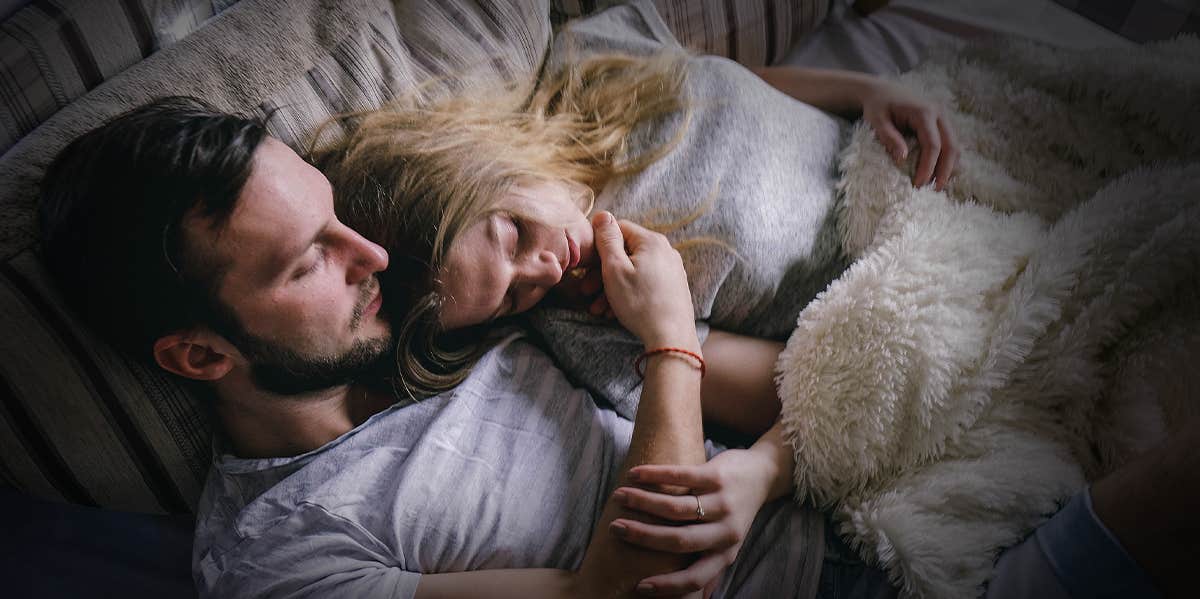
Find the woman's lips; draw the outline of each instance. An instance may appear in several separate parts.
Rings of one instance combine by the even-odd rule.
[[[566,235],[569,252],[569,259],[567,267],[565,270],[569,270],[577,266],[580,261],[580,253],[577,243],[568,235]]]

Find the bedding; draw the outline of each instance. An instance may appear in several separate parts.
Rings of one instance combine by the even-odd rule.
[[[910,597],[979,596],[998,552],[1022,538],[1084,484],[1169,432],[1183,413],[1195,413],[1194,397],[1162,383],[1191,370],[1200,333],[1198,314],[1200,254],[1200,127],[1190,115],[1200,87],[1200,39],[1186,37],[1142,47],[1073,52],[1021,41],[943,49],[898,81],[942,101],[964,151],[954,178],[944,193],[910,186],[915,151],[901,169],[892,163],[867,126],[859,123],[841,160],[839,229],[844,250],[857,261],[802,313],[777,367],[785,428],[795,450],[797,495],[835,509],[842,530],[866,560],[882,565]]]

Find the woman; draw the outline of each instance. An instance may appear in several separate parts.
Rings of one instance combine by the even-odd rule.
[[[573,60],[572,49],[559,47],[567,65],[527,96],[523,88],[491,88],[430,104],[413,102],[358,116],[354,131],[343,141],[316,154],[316,160],[338,193],[348,224],[387,247],[393,262],[383,281],[397,316],[401,382],[416,398],[451,387],[463,378],[491,324],[551,302],[560,308],[531,311],[528,321],[566,370],[631,420],[641,395],[631,359],[656,348],[565,306],[627,319],[603,291],[612,285],[609,265],[599,258],[592,226],[612,218],[607,211],[588,217],[592,202],[647,222],[676,221],[665,228],[682,251],[699,335],[699,360],[676,350],[650,356],[647,361],[684,360],[705,368],[700,404],[705,420],[759,440],[747,451],[727,450],[701,467],[643,466],[632,471],[638,483],[686,486],[698,499],[621,486],[613,497],[627,507],[674,521],[695,521],[702,508],[704,523],[680,527],[657,526],[619,517],[611,523],[611,533],[648,548],[706,555],[684,570],[642,581],[660,593],[676,593],[706,585],[733,561],[761,505],[789,492],[792,456],[774,423],[780,409],[771,372],[785,336],[802,306],[846,266],[832,231],[832,166],[845,124],[791,99],[836,112],[861,112],[899,162],[909,152],[897,128],[913,129],[922,145],[913,184],[945,186],[956,159],[953,136],[932,105],[880,80],[850,73],[766,68],[756,73],[778,93],[735,64],[710,58],[690,59],[673,50],[663,25],[646,5],[634,6],[656,45],[629,39],[628,30],[575,28],[575,40],[638,53]],[[630,220],[622,221],[627,236],[648,235]],[[777,126],[760,126],[756,110],[772,115]],[[803,144],[786,134],[789,128],[807,133]],[[820,150],[779,158],[798,147]],[[707,164],[697,176],[686,164]]]

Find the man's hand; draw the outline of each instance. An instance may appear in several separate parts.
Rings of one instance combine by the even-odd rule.
[[[899,165],[907,158],[908,148],[900,129],[906,129],[916,134],[920,147],[920,157],[912,179],[913,185],[920,187],[934,180],[939,191],[945,188],[959,157],[959,149],[953,130],[943,116],[941,108],[935,103],[912,94],[896,84],[879,80],[868,86],[862,96],[862,116],[873,128],[880,142]]]

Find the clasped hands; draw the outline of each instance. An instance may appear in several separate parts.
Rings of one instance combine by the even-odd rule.
[[[684,570],[653,576],[640,581],[636,588],[639,593],[654,596],[677,596],[703,590],[705,598],[715,590],[725,568],[734,561],[756,515],[768,498],[771,478],[770,465],[751,450],[729,449],[701,465],[689,466],[665,465],[642,465],[631,469],[628,476],[630,484],[618,487],[612,495],[619,505],[647,517],[643,521],[619,517],[610,524],[610,532],[623,541],[652,550],[696,556],[696,560]],[[698,505],[703,508],[704,518],[698,518]]]

